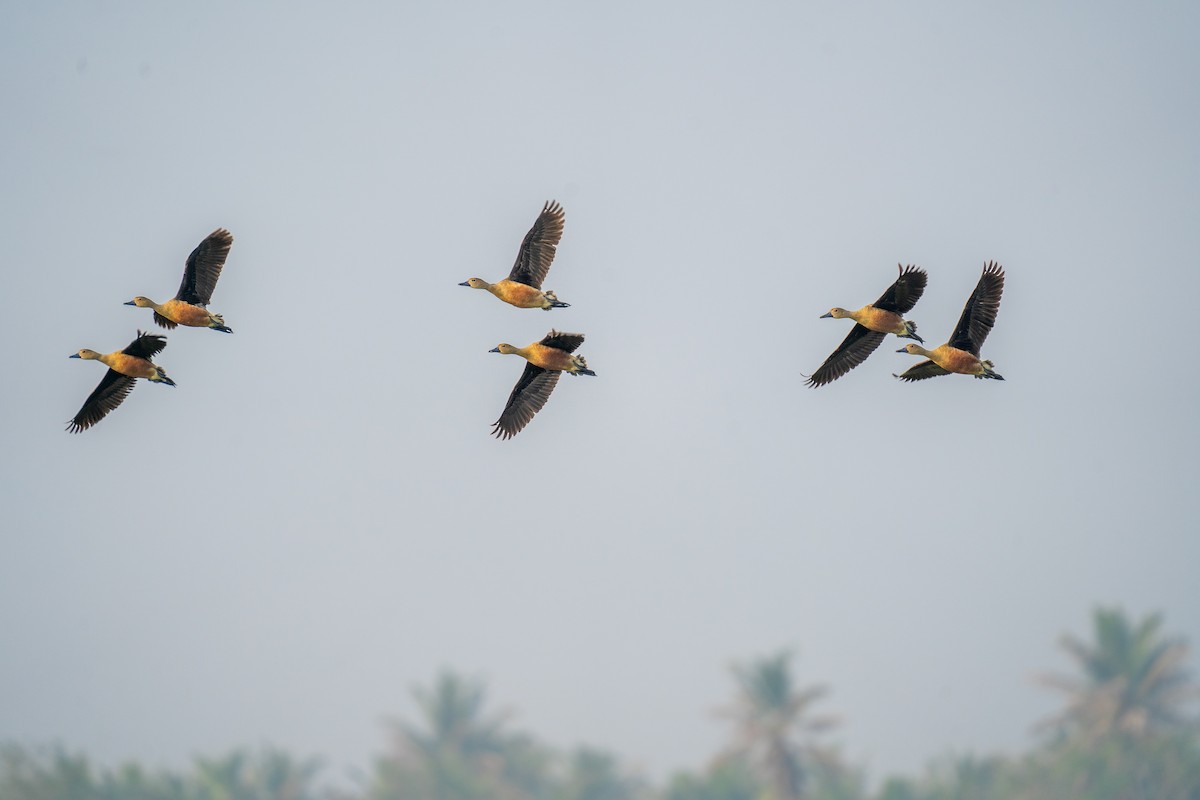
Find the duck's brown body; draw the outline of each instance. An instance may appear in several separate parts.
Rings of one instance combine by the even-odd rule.
[[[965,350],[946,344],[941,345],[931,350],[915,345],[909,344],[897,352],[906,352],[910,354],[924,356],[947,373],[970,375],[980,377],[991,377],[1000,378],[991,369],[992,364]]]
[[[558,347],[548,346],[538,341],[522,348],[509,347],[510,349],[498,348],[499,352],[520,355],[532,364],[546,370],[554,370],[572,373],[588,372],[586,359]]]
[[[212,328],[226,332],[233,332],[226,327],[222,316],[209,311],[204,307],[176,299],[169,300],[162,304],[157,304],[147,298],[139,296],[130,303],[138,307],[148,307],[153,309],[155,322],[161,326],[170,329],[180,325],[191,327]]]
[[[121,351],[106,354],[84,355],[84,353],[93,353],[94,351],[83,350],[77,356],[83,359],[92,359],[97,360],[119,373],[130,377],[147,379],[153,381],[164,381],[165,373],[161,368],[145,358],[129,355]]]
[[[519,308],[531,308],[547,310],[558,307],[569,307],[569,305],[559,302],[554,292],[541,290],[532,286],[512,280],[506,278],[492,285],[478,278],[473,278],[462,284],[475,288],[485,289],[502,301]]]
[[[898,313],[884,309],[877,308],[871,304],[854,311],[834,310],[845,312],[841,314],[831,312],[830,316],[837,318],[849,318],[868,329],[873,331],[905,337],[914,335],[910,330],[903,317]]]

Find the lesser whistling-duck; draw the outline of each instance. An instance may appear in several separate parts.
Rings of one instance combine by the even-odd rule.
[[[226,326],[221,315],[208,311],[206,306],[210,300],[232,245],[233,237],[228,230],[220,227],[203,240],[188,257],[181,285],[175,297],[160,305],[144,296],[138,296],[124,304],[154,310],[153,319],[159,326],[172,330],[178,325],[209,328],[230,334],[233,330]]]
[[[147,334],[139,330],[137,338],[123,350],[105,354],[88,349],[82,349],[69,357],[90,360],[97,360],[109,367],[101,381],[88,397],[79,411],[69,423],[67,430],[73,433],[78,433],[94,425],[121,404],[131,391],[137,378],[144,378],[153,382],[175,386],[175,382],[167,376],[164,370],[150,361],[152,357],[164,349],[166,345],[166,337],[158,334]]]
[[[925,357],[929,360],[917,364],[896,377],[905,381],[914,381],[952,373],[971,375],[977,378],[1005,379],[993,370],[993,362],[980,358],[980,349],[995,322],[1004,286],[1004,272],[1002,267],[994,262],[986,262],[980,279],[966,304],[949,342],[930,350],[911,344],[897,351]]]
[[[901,316],[912,309],[920,298],[926,286],[927,274],[921,268],[911,265],[904,267],[898,266],[900,273],[896,280],[874,304],[852,311],[835,306],[821,318],[851,318],[857,323],[837,348],[808,380],[806,385],[818,387],[836,380],[863,362],[879,345],[887,334],[923,341],[916,333],[916,323]]]
[[[552,330],[541,340],[524,347],[517,347],[503,342],[488,352],[519,355],[528,361],[524,371],[512,391],[502,414],[493,427],[493,434],[502,439],[510,438],[522,430],[545,404],[563,371],[573,375],[596,375],[587,366],[586,358],[572,354],[584,340],[584,334],[564,333]]]
[[[564,231],[565,213],[560,204],[555,201],[548,201],[521,244],[518,256],[508,278],[493,284],[478,278],[471,278],[459,285],[488,291],[503,301],[520,308],[539,308],[544,310],[569,307],[570,304],[559,301],[553,291],[542,291],[541,287],[556,253],[556,248]]]

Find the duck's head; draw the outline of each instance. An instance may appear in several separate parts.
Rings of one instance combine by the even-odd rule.
[[[496,347],[491,349],[489,352],[493,352],[505,354],[514,354],[517,352],[517,348],[510,344],[506,343],[501,343]]]
[[[898,353],[907,353],[913,355],[923,355],[925,352],[923,348],[916,344],[908,344],[897,350]]]
[[[483,280],[476,277],[473,277],[459,284],[461,286],[479,289],[487,289],[490,284]]]
[[[78,358],[88,360],[95,360],[100,358],[101,354],[93,350],[84,348],[68,357],[71,358]]]
[[[845,309],[838,307],[834,307],[827,313],[822,315],[821,318],[829,318],[842,319],[850,316],[849,312]]]
[[[153,307],[153,301],[146,297],[142,296],[136,296],[130,301],[126,301],[125,305],[135,306],[141,308]]]

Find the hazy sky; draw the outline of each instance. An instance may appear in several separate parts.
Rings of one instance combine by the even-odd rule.
[[[409,691],[447,665],[484,679],[495,703],[545,742],[606,746],[654,776],[703,764],[728,738],[714,712],[733,692],[728,665],[793,646],[800,682],[827,684],[845,753],[880,776],[952,751],[1019,751],[1060,699],[1031,683],[1033,674],[1070,668],[1055,642],[1063,631],[1086,636],[1095,604],[1166,614],[1167,631],[1200,645],[1197,385],[1188,315],[1200,288],[1200,8],[1193,3],[363,3],[9,3],[0,17],[0,217],[9,282],[0,303],[9,366],[0,395],[0,740],[60,742],[101,759],[165,763],[262,742],[329,757],[335,771],[365,764],[386,745],[383,718],[416,713]],[[874,301],[906,262],[926,267],[930,285],[911,315],[931,346],[946,340],[987,259],[1008,270],[998,322],[984,348],[1005,383],[952,376],[909,386],[890,376],[915,362],[893,338],[849,376],[816,391],[802,384],[850,329],[822,312]],[[211,305],[237,333],[176,329],[159,358],[179,388],[144,384],[92,431],[63,431],[104,370],[69,353],[124,348],[151,314],[120,305],[136,294],[170,298],[189,250],[219,225],[236,239]],[[487,349],[539,340],[552,326],[587,334],[582,349],[598,378],[564,378],[545,409],[511,442],[488,437],[524,362]],[[573,307],[548,313],[510,308],[458,281],[506,276],[522,237],[549,198],[566,206],[566,231],[546,284]]]

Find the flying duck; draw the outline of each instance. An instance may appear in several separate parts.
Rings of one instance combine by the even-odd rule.
[[[889,333],[923,342],[916,332],[916,323],[901,316],[912,309],[920,298],[926,286],[927,274],[922,268],[911,265],[904,267],[898,266],[900,273],[896,280],[874,304],[852,311],[835,306],[821,318],[852,318],[856,324],[837,348],[808,380],[807,385],[815,388],[836,380],[863,362],[879,345]]]
[[[1004,271],[1000,265],[990,261],[985,264],[981,277],[966,304],[949,342],[928,351],[919,345],[909,344],[897,351],[928,358],[895,377],[905,381],[914,381],[952,373],[971,375],[977,378],[1005,379],[994,371],[992,361],[980,359],[980,348],[994,325],[1004,286]]]
[[[210,300],[232,245],[233,237],[228,230],[220,227],[203,240],[188,257],[181,285],[175,297],[160,305],[144,296],[138,296],[124,304],[138,307],[154,309],[153,320],[163,328],[174,329],[178,324],[190,327],[204,327],[232,334],[232,329],[226,326],[222,316],[208,311],[206,307]]]
[[[500,418],[493,424],[493,434],[502,439],[511,438],[523,429],[545,404],[563,372],[573,375],[596,375],[588,367],[584,356],[572,354],[584,340],[584,334],[562,333],[552,329],[544,338],[525,347],[517,347],[503,342],[488,352],[519,355],[528,361],[524,371],[512,391]]]
[[[508,277],[496,283],[492,284],[479,278],[471,278],[458,285],[487,290],[501,300],[519,308],[539,308],[544,310],[569,307],[570,304],[559,301],[553,291],[542,291],[541,287],[556,253],[556,248],[564,231],[565,213],[560,204],[555,201],[548,201],[537,219],[523,240],[515,263]]]
[[[144,378],[153,382],[175,386],[175,382],[167,376],[162,368],[152,363],[150,359],[166,347],[166,336],[144,333],[139,330],[137,338],[123,350],[105,354],[84,348],[69,357],[87,360],[97,360],[109,367],[103,378],[68,425],[67,431],[78,433],[94,425],[119,406],[132,390],[137,378]]]

